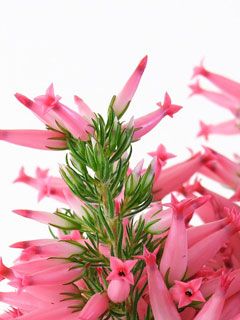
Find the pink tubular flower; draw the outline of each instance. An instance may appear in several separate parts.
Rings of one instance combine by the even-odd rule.
[[[227,209],[228,219],[226,225],[222,228],[199,241],[192,246],[191,247],[188,252],[188,268],[187,273],[188,277],[190,277],[200,270],[201,267],[212,258],[213,258],[220,249],[230,238],[232,236],[239,231],[240,227],[239,219],[239,215],[238,211],[234,208],[231,210]],[[201,256],[201,259],[198,257]]]
[[[17,145],[44,150],[57,149],[61,150],[62,149],[66,149],[67,145],[63,134],[59,132],[47,130],[0,130],[0,139]]]
[[[48,224],[53,225],[66,229],[70,229],[74,228],[74,224],[69,220],[61,217],[59,216],[55,213],[50,213],[41,211],[25,210],[13,210],[13,212],[26,218],[29,218],[37,221],[44,224]]]
[[[157,150],[153,152],[149,152],[148,154],[153,157],[156,157],[156,162],[155,177],[153,178],[157,179],[161,171],[162,167],[166,164],[167,160],[172,158],[176,156],[175,155],[167,152],[165,147],[163,146],[165,145],[160,144],[157,149]]]
[[[227,299],[226,299],[222,313],[221,318],[221,320],[239,320],[240,318],[240,303],[239,305],[240,297],[240,290],[239,292]]]
[[[108,296],[110,300],[116,303],[120,303],[126,300],[129,294],[130,288],[130,284],[134,284],[134,280],[133,275],[131,271],[132,269],[135,265],[137,261],[138,260],[131,260],[123,261],[115,257],[110,257],[110,267],[112,271],[110,273],[107,278],[108,281],[110,281],[108,288]]]
[[[20,182],[28,185],[38,190],[38,199],[39,201],[45,197],[47,196],[52,197],[57,200],[66,203],[66,200],[64,196],[64,190],[67,190],[68,188],[64,181],[60,178],[56,177],[48,176],[48,170],[43,170],[39,168],[36,169],[35,177],[30,177],[32,176],[27,175],[23,167],[22,167],[19,172],[19,173],[18,177],[13,181],[16,182]]]
[[[148,278],[148,285],[149,297],[154,319],[159,320],[166,320],[164,319],[173,320],[181,320],[180,315],[179,315],[169,292],[167,288],[163,279],[162,275],[159,270],[156,263],[156,256],[154,253],[150,253],[147,249],[145,249],[143,258],[145,260]]]
[[[145,56],[140,62],[135,70],[131,76],[128,80],[121,92],[117,95],[115,100],[114,102],[113,109],[116,115],[120,116],[124,113],[132,99],[136,91],[140,81],[143,73],[147,64],[147,56]]]
[[[240,83],[237,82],[233,80],[227,78],[223,76],[212,72],[205,69],[201,62],[200,66],[195,67],[193,73],[193,77],[200,76],[202,76],[208,80],[217,87],[231,97],[237,99],[239,102],[240,98]]]
[[[202,278],[197,278],[187,282],[175,281],[175,285],[172,287],[170,291],[174,300],[178,303],[178,308],[181,308],[186,306],[190,304],[195,301],[205,302],[205,300],[200,290],[200,289],[202,282]]]
[[[225,300],[225,295],[228,288],[231,283],[232,279],[231,274],[223,274],[221,278],[221,282],[220,285],[216,291],[209,300],[208,300],[200,311],[194,319],[195,320],[206,320],[204,319],[211,320],[219,320],[221,316]]]
[[[142,298],[140,298],[138,303],[137,310],[139,320],[145,320],[146,315],[147,313],[148,305],[146,301]]]
[[[205,151],[205,158],[206,160],[204,165],[199,171],[205,175],[217,181],[229,186],[229,187],[236,190],[240,183],[240,179],[237,173],[239,170],[239,164],[235,162],[215,151],[207,147],[204,147]]]
[[[80,115],[81,116],[90,123],[93,121],[91,120],[96,118],[96,115],[94,113],[86,103],[79,97],[75,95],[74,98],[74,100],[75,102],[78,107],[78,111]]]
[[[136,129],[133,136],[133,140],[135,140],[135,141],[139,139],[150,131],[166,116],[174,117],[173,116],[174,114],[179,111],[182,107],[177,105],[172,104],[170,96],[166,92],[164,99],[164,104],[158,103],[159,109],[139,118],[135,119],[134,122],[134,126]]]
[[[223,219],[218,220],[203,224],[198,226],[194,226],[187,229],[187,233],[188,245],[189,248],[195,244],[199,241],[212,234],[212,233],[217,231],[221,229],[227,222],[227,218],[223,218]]]
[[[168,273],[168,280],[171,284],[176,280],[182,279],[186,271],[187,267],[188,256],[187,233],[185,222],[186,217],[192,214],[196,208],[200,206],[210,198],[204,197],[190,199],[186,199],[178,202],[176,198],[172,195],[171,203],[170,206],[172,207],[173,213],[171,226],[168,234],[160,264],[160,268],[161,272],[164,276]]]
[[[239,113],[239,102],[235,99],[224,94],[217,92],[211,91],[204,89],[200,86],[199,81],[197,81],[189,86],[192,91],[190,96],[198,94],[215,103],[218,105],[223,107],[231,112],[235,115],[237,116]]]
[[[174,155],[174,154],[168,152],[163,144],[160,144],[157,148],[157,150],[152,152],[149,152],[148,154],[153,157],[157,156],[157,161],[161,163],[162,165],[162,166],[166,164],[167,160],[177,156]]]
[[[61,130],[57,124],[57,123],[71,132],[76,138],[80,138],[82,140],[88,140],[89,138],[88,133],[92,133],[92,129],[89,125],[91,124],[77,113],[65,106],[59,102],[60,98],[59,96],[55,96],[54,92],[53,85],[50,85],[48,89],[46,90],[46,94],[41,96],[36,97],[33,101],[22,95],[18,93],[15,94],[16,98],[24,105],[29,109],[42,121],[47,125],[57,130]]]
[[[235,119],[227,121],[217,124],[210,124],[208,125],[203,122],[204,121],[200,121],[200,130],[197,135],[198,136],[202,136],[207,140],[209,135],[212,134],[228,135],[232,135],[239,134],[240,132],[240,127],[239,120]]]
[[[96,293],[90,298],[79,314],[77,318],[79,320],[94,320],[99,319],[99,317],[103,315],[108,309],[109,301],[108,297],[106,293]]]
[[[192,175],[199,170],[203,163],[203,158],[201,154],[197,153],[189,159],[183,162],[170,167],[161,171],[161,173],[158,178],[154,181],[153,188],[153,197],[155,201],[159,201],[166,195],[171,192],[179,189],[185,181],[189,180]]]
[[[172,209],[169,208],[165,210],[161,210],[161,206],[160,208],[158,204],[151,209],[144,215],[144,218],[147,223],[155,221],[155,223],[151,225],[150,226],[148,229],[150,233],[154,234],[158,234],[163,232],[170,228],[172,220]]]
[[[36,169],[35,177],[32,177],[26,174],[23,166],[20,170],[19,175],[13,182],[20,182],[28,185],[38,190],[38,201],[42,200],[45,197],[50,197],[56,199],[56,200],[68,205],[76,214],[81,217],[84,213],[83,209],[84,205],[83,201],[78,197],[77,197],[71,192],[66,184],[62,178],[51,176],[48,175],[48,170],[43,170],[39,168]]]

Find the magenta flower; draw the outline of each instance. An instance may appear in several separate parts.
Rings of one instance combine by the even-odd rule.
[[[202,278],[198,278],[187,282],[177,281],[176,279],[175,284],[171,289],[171,293],[174,300],[178,303],[178,307],[181,308],[186,306],[190,304],[195,301],[205,302],[205,300],[200,290],[200,289],[202,282]]]

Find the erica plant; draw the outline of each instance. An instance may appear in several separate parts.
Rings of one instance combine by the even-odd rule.
[[[45,124],[45,130],[0,130],[0,140],[28,147],[46,150],[67,150],[66,162],[60,166],[61,177],[50,176],[47,171],[37,168],[35,177],[28,176],[23,167],[16,180],[37,189],[39,200],[47,196],[59,200],[61,208],[53,212],[44,212],[35,210],[15,209],[14,213],[48,225],[50,231],[49,239],[37,239],[15,243],[11,246],[22,251],[12,267],[7,267],[1,259],[0,270],[0,280],[7,279],[11,292],[0,292],[0,301],[9,305],[9,309],[1,315],[0,319],[41,320],[70,320],[121,319],[142,320],[146,319],[167,320],[235,320],[240,319],[240,209],[238,205],[240,180],[238,163],[207,147],[184,161],[165,168],[167,161],[174,156],[161,144],[151,154],[153,161],[147,166],[141,160],[132,170],[129,164],[132,153],[132,146],[159,123],[166,115],[171,117],[182,108],[172,103],[167,92],[162,103],[157,103],[157,108],[145,116],[125,122],[123,117],[134,95],[147,63],[147,57],[144,57],[119,94],[113,97],[108,107],[106,117],[93,112],[80,97],[74,97],[79,112],[74,111],[63,104],[51,85],[44,94],[32,100],[18,93],[14,96]],[[193,94],[200,94],[228,109],[234,114],[234,119],[219,125],[207,125],[201,122],[200,135],[207,137],[212,133],[229,134],[239,133],[238,119],[239,115],[240,84],[211,72],[201,66],[194,69],[194,77],[204,76],[221,90],[213,92],[201,88],[198,80],[190,86]],[[203,186],[196,177],[199,173],[225,185],[233,190],[233,196],[228,199]],[[201,225],[193,226],[192,220],[197,215],[202,221]]]

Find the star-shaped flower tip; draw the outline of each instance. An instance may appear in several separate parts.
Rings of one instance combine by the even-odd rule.
[[[41,95],[34,98],[34,101],[38,104],[42,106],[44,112],[48,112],[48,111],[56,106],[61,98],[60,96],[54,94],[54,87],[52,83],[51,83],[49,87],[46,90],[45,95]]]
[[[171,117],[173,117],[173,115],[181,109],[183,107],[178,105],[172,104],[171,99],[168,93],[166,92],[164,97],[164,101],[162,105],[161,101],[156,104],[165,112],[165,115],[167,115]]]
[[[179,281],[175,281],[175,285],[170,289],[173,298],[177,303],[178,301],[178,307],[181,308],[190,304],[194,301],[197,301],[204,302],[205,300],[200,290],[200,289],[202,282],[202,278],[199,278],[186,282]]]
[[[137,262],[137,260],[129,260],[123,261],[116,257],[110,257],[110,267],[112,271],[111,272],[108,276],[107,279],[108,281],[115,280],[124,280],[128,282],[130,284],[134,284],[134,280],[133,275],[131,271]]]

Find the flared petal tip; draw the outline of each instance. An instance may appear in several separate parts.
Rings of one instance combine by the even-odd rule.
[[[139,64],[137,68],[140,73],[143,73],[146,67],[148,61],[148,57],[147,55],[143,57]]]
[[[202,59],[199,65],[195,67],[194,66],[193,73],[191,79],[196,78],[194,77],[201,76],[206,77],[208,76],[208,72],[203,65],[203,59]]]

